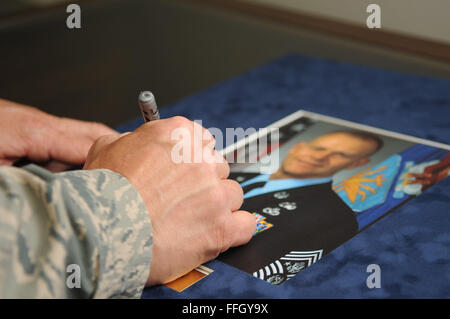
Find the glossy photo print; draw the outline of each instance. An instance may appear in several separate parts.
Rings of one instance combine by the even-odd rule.
[[[246,245],[230,249],[219,256],[218,260],[275,285],[280,285],[316,262],[339,246],[382,218],[393,212],[399,205],[414,198],[448,176],[450,169],[450,150],[449,146],[335,119],[308,112],[298,112],[272,125],[279,128],[279,142],[275,145],[268,145],[266,150],[258,150],[258,163],[231,163],[231,177],[241,184],[244,191],[244,203],[242,208],[254,214],[258,223],[254,238]],[[262,172],[260,165],[264,157],[279,155],[279,167],[270,172]],[[246,145],[240,145],[234,152],[252,152]]]

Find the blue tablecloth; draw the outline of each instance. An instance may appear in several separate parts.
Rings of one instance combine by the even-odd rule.
[[[449,144],[450,140],[450,81],[396,72],[357,65],[294,55],[289,55],[233,78],[161,109],[162,118],[180,114],[194,120],[202,120],[203,127],[218,127],[224,131],[226,127],[261,128],[299,109],[303,109],[360,123]],[[408,202],[281,286],[274,286],[215,260],[205,265],[215,270],[212,274],[180,293],[163,286],[144,289],[143,298],[402,298],[450,298],[450,292],[450,208],[450,177]],[[370,274],[365,271],[369,264],[378,264],[381,268],[381,288],[369,289],[365,282]],[[130,131],[142,123],[140,117],[119,127],[121,131]]]

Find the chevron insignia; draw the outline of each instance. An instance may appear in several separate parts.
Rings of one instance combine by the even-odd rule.
[[[274,262],[264,267],[253,273],[254,277],[264,280],[274,285],[279,285],[293,277],[302,270],[306,268],[321,259],[324,250],[316,250],[314,251],[292,251]]]

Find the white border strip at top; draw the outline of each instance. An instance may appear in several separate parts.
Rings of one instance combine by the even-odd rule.
[[[280,128],[302,117],[306,116],[310,118],[330,123],[349,127],[367,131],[374,133],[391,137],[415,143],[427,145],[448,150],[450,150],[450,145],[431,141],[407,135],[373,127],[371,126],[360,124],[353,122],[335,118],[303,110],[299,110],[269,125],[266,129],[275,128]],[[255,132],[248,137],[240,140],[219,151],[223,156],[252,142],[263,136],[261,133]]]

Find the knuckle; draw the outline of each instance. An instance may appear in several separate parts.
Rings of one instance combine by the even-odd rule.
[[[209,180],[212,178],[217,178],[218,180],[216,169],[217,164],[216,163],[212,163],[202,162],[197,164],[197,171],[200,178],[204,178],[208,180]]]
[[[206,191],[204,195],[206,197],[204,198],[209,204],[209,205],[213,206],[218,213],[223,213],[224,210],[226,205],[225,204],[227,201],[227,195],[226,191],[221,182],[217,180],[216,182],[211,183],[210,179],[207,184],[209,184]],[[219,214],[215,216],[219,216],[221,214]]]
[[[228,180],[230,184],[234,191],[235,196],[238,196],[239,198],[243,198],[244,194],[242,187],[239,183],[234,180]]]
[[[186,117],[180,116],[175,116],[167,120],[175,127],[185,127],[190,126],[192,122],[188,119]]]
[[[225,162],[221,163],[220,162],[215,165],[222,165],[225,172],[226,177],[228,177],[230,174],[230,167],[228,163],[229,162],[223,161]]]
[[[206,167],[207,165],[207,168],[210,174],[217,175],[218,163],[214,161],[210,162],[203,162]]]
[[[229,163],[225,157],[226,156],[222,156],[219,152],[216,152],[216,157],[218,158],[217,162],[223,164],[228,172],[228,174],[230,170],[230,166]]]
[[[215,202],[219,207],[222,207],[226,205],[228,200],[228,195],[225,188],[221,185],[220,184],[222,183],[217,183],[217,184],[211,191],[210,195]]]
[[[213,150],[217,143],[215,138],[208,130],[204,129],[202,138],[203,144],[207,144]]]
[[[208,129],[204,128],[203,129],[203,135],[204,139],[209,140],[211,140],[215,142],[216,141],[215,137]]]

